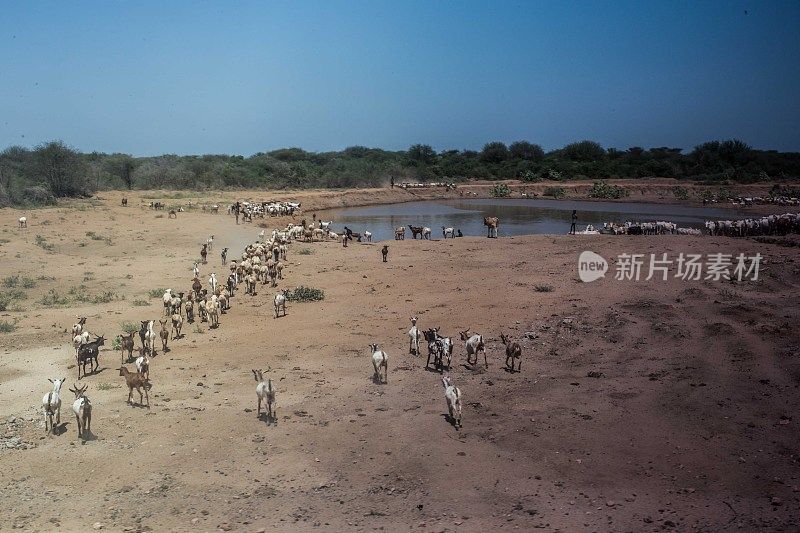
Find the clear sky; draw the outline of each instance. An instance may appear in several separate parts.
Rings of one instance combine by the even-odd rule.
[[[366,1],[275,2],[83,1],[5,1],[0,12],[0,149],[13,144],[28,146],[58,138],[79,149],[151,155],[166,153],[253,153],[292,145],[315,151],[337,150],[354,144],[400,150],[420,141],[436,148],[480,148],[486,141],[527,139],[550,150],[576,140],[591,139],[610,147],[665,146],[688,148],[707,140],[737,137],[757,147],[800,151],[800,1],[656,1],[522,2]]]

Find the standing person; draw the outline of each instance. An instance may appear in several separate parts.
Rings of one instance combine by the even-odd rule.
[[[574,235],[576,234],[577,214],[577,210],[573,210],[571,217],[571,225],[570,229],[569,234]]]
[[[203,244],[201,250],[200,254],[202,259],[202,263],[205,264],[207,263],[207,244]]]
[[[344,226],[344,233],[347,238],[348,239],[352,240],[352,230],[346,226]]]
[[[384,245],[381,251],[382,255],[382,258],[383,262],[387,262],[388,250],[388,245]]]
[[[395,181],[394,176],[391,176],[390,179],[390,184],[392,189],[393,189],[395,185]]]

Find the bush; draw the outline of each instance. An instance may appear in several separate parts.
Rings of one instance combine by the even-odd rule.
[[[319,301],[323,300],[325,296],[323,291],[319,289],[302,286],[298,286],[294,291],[290,291],[287,295],[287,300],[291,301],[300,302]]]
[[[61,306],[68,305],[70,302],[69,298],[62,296],[54,289],[50,289],[49,291],[40,298],[39,303],[44,306],[47,307]]]
[[[140,327],[136,324],[129,322],[122,322],[124,323],[120,323],[120,328],[127,334],[129,334],[133,332],[139,331]]]
[[[135,299],[132,303],[133,306],[149,306],[150,304],[148,301],[140,299]]]
[[[30,289],[35,287],[37,282],[33,279],[28,277],[23,277],[22,280],[22,284],[23,288]]]
[[[11,299],[8,295],[4,294],[0,294],[0,311],[6,311],[9,304],[10,304],[11,300]]]
[[[565,189],[562,187],[546,187],[543,193],[544,196],[549,196],[558,199],[565,197],[566,193]]]
[[[536,284],[535,287],[536,292],[552,292],[553,290],[553,286],[545,284]]]
[[[492,197],[498,198],[502,198],[510,196],[510,191],[509,187],[505,184],[496,184],[492,189],[490,193]]]
[[[16,322],[11,322],[3,320],[4,321],[0,321],[0,333],[9,333],[13,332],[16,328]]]
[[[684,187],[677,186],[673,188],[673,193],[676,199],[683,200],[689,200],[690,195],[688,190]]]
[[[302,248],[304,249],[300,249],[297,253],[300,255],[310,255],[314,253],[312,249],[306,248]]]
[[[151,298],[158,298],[162,297],[165,291],[164,289],[160,289],[156,288],[158,289],[153,289],[149,291],[148,292],[148,296]]]
[[[588,196],[593,198],[610,199],[619,199],[627,196],[631,193],[623,187],[615,185],[611,185],[605,182],[595,182],[589,190],[588,192]]]
[[[36,245],[47,251],[51,251],[54,249],[54,245],[50,243],[47,242],[46,238],[40,235],[36,235],[35,240]]]
[[[9,288],[15,287],[19,284],[20,279],[19,275],[12,275],[14,276],[9,276],[3,279],[2,282],[3,286]]]

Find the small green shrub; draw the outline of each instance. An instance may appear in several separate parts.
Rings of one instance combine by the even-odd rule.
[[[11,322],[3,320],[1,321],[0,322],[0,333],[9,333],[13,332],[16,328],[16,322]]]
[[[492,189],[490,193],[492,197],[498,198],[502,198],[510,196],[510,191],[509,187],[505,184],[496,184]]]
[[[34,288],[36,285],[36,280],[32,278],[27,277],[23,277],[21,281],[22,287],[28,289]]]
[[[629,195],[630,191],[621,186],[613,185],[603,182],[594,182],[588,193],[588,197],[603,199],[619,199]]]
[[[563,198],[566,194],[566,190],[562,187],[546,187],[543,193],[544,196],[549,196],[558,199]]]
[[[47,242],[46,238],[40,235],[36,235],[35,240],[36,245],[47,251],[51,251],[54,249],[54,245],[50,243]]]
[[[97,385],[97,390],[104,391],[110,390],[116,388],[114,385],[107,383],[102,383]]]
[[[131,333],[132,332],[139,331],[140,328],[139,325],[129,322],[122,322],[124,323],[120,323],[120,328],[127,334]]]
[[[312,249],[308,248],[302,248],[304,249],[300,249],[297,253],[300,255],[310,255],[314,253]]]
[[[150,298],[158,298],[162,297],[164,293],[164,289],[152,289],[147,293]]]
[[[19,284],[20,279],[19,275],[12,275],[14,276],[9,276],[3,279],[2,283],[4,287],[10,288],[15,287]]]
[[[552,292],[553,290],[553,286],[545,284],[536,284],[535,287],[536,292]]]
[[[321,301],[325,298],[324,291],[319,289],[302,286],[300,286],[287,294],[287,300],[297,302]]]
[[[70,299],[65,296],[61,296],[55,289],[51,289],[40,298],[39,302],[42,306],[49,307],[62,306],[70,304]]]
[[[140,299],[134,299],[132,303],[133,306],[149,306],[150,304],[148,301]]]
[[[115,351],[120,350],[122,345],[121,344],[122,339],[120,335],[118,335],[113,339],[111,348]]]
[[[673,188],[673,193],[676,199],[684,201],[689,200],[690,196],[688,189],[684,187],[677,186]]]

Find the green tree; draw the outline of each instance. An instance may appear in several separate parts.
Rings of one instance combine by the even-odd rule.
[[[433,164],[436,160],[436,152],[431,146],[424,144],[414,144],[409,148],[407,152],[410,161],[420,164]]]
[[[68,146],[61,141],[54,141],[37,146],[32,153],[34,173],[44,181],[56,197],[72,197],[87,194],[87,182],[86,178],[88,170],[87,165],[83,160],[78,152]]]
[[[137,164],[135,159],[131,156],[126,154],[114,154],[105,158],[105,167],[108,173],[121,179],[121,180],[129,190],[133,188],[134,179],[133,178]]]
[[[574,161],[599,161],[605,158],[606,152],[600,144],[593,141],[586,140],[575,143],[567,144],[561,151],[561,154],[567,159]]]
[[[544,159],[544,151],[539,145],[531,143],[527,141],[516,141],[509,146],[509,152],[513,158],[521,159],[531,161],[540,161]]]
[[[509,156],[509,151],[507,146],[502,142],[495,141],[485,144],[480,155],[481,160],[488,163],[499,163],[505,161]]]

